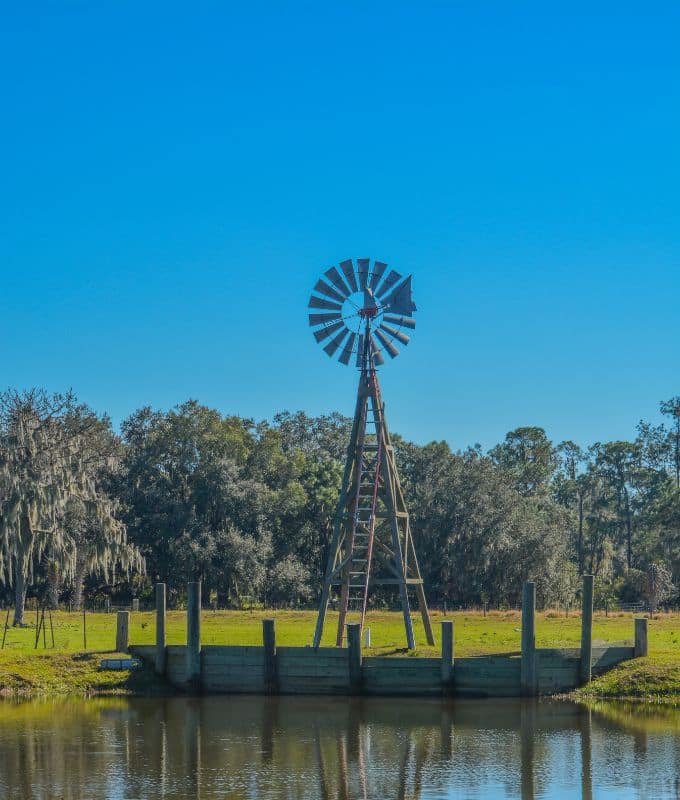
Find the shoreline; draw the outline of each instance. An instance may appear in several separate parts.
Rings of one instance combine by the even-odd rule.
[[[100,669],[99,664],[104,658],[129,658],[129,655],[106,651],[93,652],[1,654],[0,659],[0,700],[13,701],[77,696],[84,698],[109,697],[158,697],[181,696],[185,693],[159,678],[147,663],[135,670],[114,670]],[[625,662],[573,692],[541,695],[547,699],[560,699],[590,705],[603,701],[627,702],[641,706],[680,706],[680,661],[652,656]]]

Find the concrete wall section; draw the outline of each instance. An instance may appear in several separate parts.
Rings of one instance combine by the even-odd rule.
[[[620,662],[630,659],[634,657],[635,650],[633,646],[615,645],[610,646],[592,648],[592,675],[599,675],[607,671]]]
[[[454,664],[454,693],[463,696],[486,697],[505,697],[520,696],[521,660],[519,656],[490,655],[476,657],[456,658]]]
[[[226,646],[206,645],[201,650],[201,690],[211,693],[255,693],[352,695],[349,665],[349,652],[346,648],[276,647],[276,685],[267,687],[265,671],[265,648],[257,646]],[[521,690],[521,660],[519,656],[491,655],[455,659],[453,663],[453,680],[446,684],[442,681],[441,658],[366,657],[362,659],[360,683],[356,693],[376,695],[438,696],[451,690],[458,696],[483,697],[519,697]],[[573,690],[579,683],[580,649],[536,649],[537,691],[542,694]],[[190,691],[186,666],[186,645],[166,647],[167,659],[166,678],[173,686]],[[598,674],[633,656],[635,648],[627,646],[593,647],[593,673]],[[132,653],[150,664],[154,664],[155,646],[131,646]]]
[[[437,658],[365,657],[362,663],[362,693],[370,695],[412,695],[425,696],[442,694],[441,660]]]
[[[282,694],[349,694],[349,664],[347,648],[277,647],[276,655],[277,667],[278,691]]]
[[[580,648],[572,649],[540,649],[536,651],[538,687],[539,694],[547,694],[572,690],[579,684]]]
[[[201,680],[203,691],[217,693],[263,693],[265,688],[264,663],[264,647],[252,646],[225,646],[205,645],[201,651]]]
[[[181,687],[185,685],[187,681],[186,658],[186,651],[187,649],[185,645],[170,645],[166,647],[166,677],[168,682],[176,686]]]

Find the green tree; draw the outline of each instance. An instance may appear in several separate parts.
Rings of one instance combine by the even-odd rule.
[[[114,505],[98,482],[98,472],[113,460],[115,443],[110,435],[108,420],[99,418],[85,406],[78,404],[73,393],[50,395],[39,388],[21,393],[11,390],[0,395],[0,575],[15,585],[15,625],[21,625],[28,586],[44,557],[67,578],[74,574],[78,555],[78,543],[65,524],[69,503],[79,502],[91,520],[95,521],[103,541],[125,543],[125,530],[115,513]]]
[[[291,554],[276,562],[271,566],[267,578],[267,590],[266,594],[267,604],[280,605],[295,604],[308,601],[312,594],[310,583],[310,572],[301,560]]]
[[[650,615],[655,613],[659,605],[671,597],[675,589],[672,578],[671,572],[666,565],[658,562],[654,562],[649,564],[643,574],[643,578],[641,582],[641,592],[646,602]]]
[[[124,421],[122,430],[125,447],[123,470],[114,482],[116,494],[120,498],[132,540],[138,545],[146,559],[148,573],[153,579],[168,582],[178,575],[180,565],[185,577],[215,576],[215,569],[205,573],[201,548],[188,544],[201,542],[206,546],[206,537],[218,537],[231,529],[257,538],[262,532],[264,486],[247,476],[247,467],[255,442],[252,422],[235,417],[226,417],[193,401],[189,401],[166,413],[143,408]],[[206,586],[206,597],[211,587]]]
[[[435,442],[421,448],[396,439],[400,471],[411,511],[412,528],[421,567],[428,589],[454,604],[479,604],[483,595],[493,604],[518,604],[523,582],[530,577],[537,580],[543,602],[550,602],[556,577],[567,559],[564,531],[567,512],[547,496],[525,496],[506,480],[507,472],[475,448],[453,455],[445,442]]]
[[[101,515],[95,512],[90,504],[85,502],[78,496],[73,496],[68,499],[62,521],[63,530],[71,545],[68,552],[73,553],[71,557],[72,563],[65,565],[59,554],[52,551],[49,558],[48,581],[50,572],[71,578],[73,589],[72,603],[74,610],[81,610],[85,577],[92,575],[101,575],[107,583],[115,583],[118,568],[128,580],[132,573],[143,574],[145,569],[144,561],[138,548],[128,541],[126,529],[120,524],[113,526],[103,523]],[[52,607],[56,607],[56,587],[52,584],[50,602]]]
[[[597,443],[591,449],[594,462],[593,470],[603,481],[603,490],[598,501],[602,504],[608,503],[614,508],[615,531],[617,542],[621,542],[625,548],[625,562],[628,569],[634,567],[634,547],[635,517],[642,473],[639,444],[623,441],[616,441],[606,443]]]
[[[554,492],[557,500],[564,506],[573,510],[575,515],[575,525],[574,546],[577,562],[578,573],[583,575],[585,559],[585,526],[586,503],[592,488],[592,482],[587,471],[587,461],[583,450],[575,443],[571,441],[566,441],[559,444],[556,450],[556,454],[558,466],[554,476]]]
[[[531,496],[547,491],[552,475],[557,463],[556,452],[542,427],[520,427],[506,434],[505,441],[492,449],[489,454],[495,463],[506,473],[514,488],[524,496]]]
[[[660,409],[663,414],[671,418],[672,426],[668,434],[668,438],[672,455],[672,462],[676,488],[680,488],[680,396],[676,396],[667,401],[662,401],[660,405]]]

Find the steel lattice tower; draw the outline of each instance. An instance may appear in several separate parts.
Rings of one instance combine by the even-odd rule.
[[[411,277],[404,278],[392,269],[385,278],[386,264],[376,261],[371,268],[369,259],[357,259],[357,270],[352,259],[340,263],[341,272],[334,267],[324,273],[329,283],[322,279],[317,282],[309,304],[311,309],[322,309],[325,313],[310,312],[310,324],[318,343],[330,338],[324,349],[331,358],[339,351],[339,361],[346,365],[354,358],[360,372],[356,406],[322,592],[313,645],[318,648],[322,637],[327,607],[334,589],[339,591],[339,615],[336,644],[341,645],[348,615],[355,615],[363,629],[370,589],[376,586],[398,587],[404,620],[407,644],[411,650],[416,646],[409,605],[409,587],[415,590],[428,644],[433,645],[434,641],[424,589],[388,428],[376,368],[384,363],[383,352],[394,358],[399,352],[394,341],[406,345],[410,340],[402,328],[415,329],[413,313],[416,309],[411,296]]]

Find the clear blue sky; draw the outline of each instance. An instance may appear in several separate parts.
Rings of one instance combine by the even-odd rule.
[[[680,4],[668,3],[272,3],[100,3],[84,1],[5,5],[0,26],[2,124],[0,128],[0,386],[69,388],[116,423],[144,403],[165,409],[192,396],[225,412],[264,418],[281,409],[352,413],[356,373],[326,358],[307,329],[306,301],[319,272],[346,257],[373,256],[413,275],[418,327],[406,352],[381,372],[391,427],[418,442],[446,438],[454,448],[477,442],[489,447],[517,425],[541,424],[555,440],[572,438],[582,443],[631,436],[639,418],[657,419],[658,402],[680,392]]]

